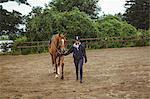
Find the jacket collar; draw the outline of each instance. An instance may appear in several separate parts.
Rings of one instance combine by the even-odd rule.
[[[78,51],[79,49],[80,44],[81,46],[81,42],[77,43],[75,43],[74,42],[73,47],[77,48]]]

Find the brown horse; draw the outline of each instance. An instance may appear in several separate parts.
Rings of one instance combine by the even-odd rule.
[[[65,35],[59,34],[57,34],[53,36],[50,42],[49,46],[48,50],[49,48],[49,52],[51,56],[52,62],[52,66],[54,70],[55,74],[56,73],[55,77],[57,78],[60,74],[60,70],[61,72],[61,79],[65,78],[64,77],[63,75],[64,63],[64,56],[61,56],[61,53],[62,55],[65,51],[66,45],[66,40]]]

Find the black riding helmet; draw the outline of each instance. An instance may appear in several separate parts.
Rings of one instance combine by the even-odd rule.
[[[75,36],[75,40],[80,41],[80,37],[79,36]]]

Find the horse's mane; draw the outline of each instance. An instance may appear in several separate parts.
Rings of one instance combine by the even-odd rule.
[[[54,35],[53,34],[51,41],[51,43],[53,43],[57,45],[58,39],[57,41],[58,34]]]
[[[49,46],[51,49],[56,49],[56,48],[58,44],[58,37],[63,37],[63,35],[59,34],[55,34],[57,35],[53,35],[51,39],[51,44],[50,42]]]

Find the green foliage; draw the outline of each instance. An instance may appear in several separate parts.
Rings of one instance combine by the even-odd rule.
[[[107,15],[108,16],[104,16],[96,21],[95,24],[97,25],[94,25],[98,28],[97,37],[99,37],[103,39],[100,41],[96,41],[89,45],[91,46],[88,47],[93,48],[113,48],[111,47],[115,48],[129,46],[127,47],[132,46],[141,46],[148,45],[150,44],[148,40],[145,40],[145,39],[141,41],[142,37],[141,39],[142,36],[146,36],[148,37],[150,33],[150,31],[138,30],[133,26],[132,25],[127,23],[127,22],[122,20],[121,18],[117,16]],[[133,38],[138,40],[136,41],[130,41],[130,40],[133,40],[131,39],[126,39],[129,40],[129,41],[131,42],[112,42],[115,40],[122,41],[120,40],[127,40],[125,39],[123,37],[128,37],[126,36],[136,37],[137,38]],[[122,38],[116,39],[118,38],[114,39],[110,39],[109,37],[120,37]],[[100,43],[97,42],[102,42]]]
[[[60,17],[58,17],[58,21],[57,25],[56,25],[58,29],[58,34],[59,32],[63,32],[67,31],[68,35],[69,38],[70,36],[70,38],[75,36],[76,35],[80,35],[82,37],[96,37],[96,32],[97,32],[95,27],[94,24],[93,20],[90,19],[84,12],[80,12],[78,8],[75,8],[75,9],[69,12],[61,13],[60,12]]]
[[[149,29],[149,25],[150,21],[149,16],[150,11],[149,8],[150,3],[149,0],[126,0],[126,2],[125,6],[127,9],[124,15],[124,19],[128,22],[134,26],[139,29],[144,29],[148,30]]]
[[[27,37],[26,36],[22,36],[17,38],[16,38],[15,42],[26,42],[27,41]]]
[[[68,34],[67,36],[71,38],[72,37],[76,35],[80,35],[82,37],[96,37],[97,29],[93,20],[83,12],[79,12],[81,11],[77,8],[73,8],[75,9],[69,12],[61,12],[61,13],[56,11],[48,10],[50,9],[46,9],[42,12],[38,10],[40,9],[38,7],[36,12],[34,8],[34,14],[32,11],[31,14],[33,16],[28,16],[27,26],[27,30],[30,32],[28,36],[32,41],[41,40],[49,40],[55,31],[55,33],[63,33],[67,32]],[[38,16],[37,13],[40,13]],[[28,18],[31,17],[33,18]]]
[[[82,12],[77,8],[74,8],[72,11],[68,12],[62,12],[54,11],[50,9],[47,8],[42,11],[42,10],[38,8],[37,12],[34,8],[34,14],[31,13],[32,17],[28,19],[27,23],[28,28],[26,29],[31,31],[30,32],[29,38],[33,40],[31,41],[37,41],[41,40],[41,41],[45,40],[49,40],[53,34],[54,33],[67,33],[67,38],[71,39],[76,35],[78,35],[82,37],[80,38],[96,37],[100,37],[104,38],[103,41],[99,41],[103,43],[98,43],[98,41],[95,41],[96,43],[93,42],[90,46],[92,48],[105,48],[114,47],[133,46],[137,45],[140,46],[144,44],[139,45],[138,42],[130,42],[126,43],[122,42],[113,42],[112,44],[112,40],[106,38],[109,37],[118,37],[135,36],[139,37],[143,35],[144,35],[145,32],[141,32],[139,31],[133,26],[122,20],[121,17],[115,16],[110,15],[104,16],[96,20],[91,19],[86,13]],[[121,40],[125,40],[123,39],[118,39]]]
[[[9,12],[1,7],[0,8],[0,32],[5,32],[2,34],[12,34],[20,31],[18,28],[19,24],[22,24],[22,18],[21,13],[17,12],[18,11]]]
[[[98,13],[100,10],[100,9],[97,4],[99,0],[51,0],[53,1],[49,3],[49,6],[54,10],[61,12],[69,12],[73,10],[74,8],[78,8],[81,12],[85,12],[86,14],[91,16],[92,18],[96,18]]]
[[[48,40],[50,35],[49,32],[50,34],[51,28],[51,23],[52,23],[50,15],[51,17],[52,13],[51,14],[51,15],[44,13],[42,13],[42,8],[40,7],[35,7],[37,8],[33,8],[32,12],[26,17],[27,22],[26,27],[27,25],[28,39],[29,37],[31,41],[33,41],[40,40],[38,41]]]
[[[100,32],[99,31],[98,37],[109,37],[124,36],[132,36],[136,34],[137,30],[131,25],[126,22],[121,20],[120,18],[116,16],[115,16],[110,15],[106,16],[101,19],[97,20],[98,28]]]
[[[135,46],[150,46],[150,42],[149,38],[150,34],[150,29],[148,30],[138,30],[137,34],[136,32],[137,38],[138,39],[146,39],[144,40],[135,42]],[[145,37],[147,38],[142,38]]]

